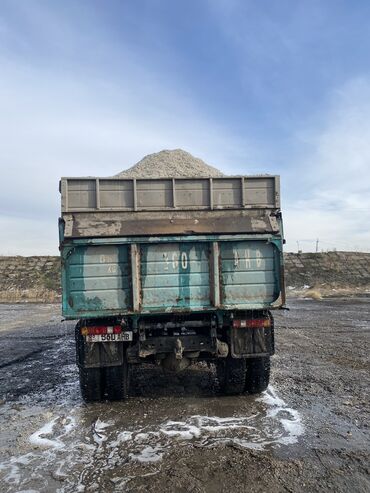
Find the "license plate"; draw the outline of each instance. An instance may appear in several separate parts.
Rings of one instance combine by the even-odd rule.
[[[132,341],[133,339],[133,332],[131,331],[126,331],[116,334],[108,334],[90,335],[86,335],[85,337],[86,342],[121,342]]]

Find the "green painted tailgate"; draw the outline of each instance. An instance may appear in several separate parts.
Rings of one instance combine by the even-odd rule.
[[[109,310],[128,310],[131,304],[131,269],[128,259],[129,245],[106,246],[77,246],[71,250],[64,263],[65,289],[63,303],[63,311],[65,315],[77,314],[87,312],[96,312]]]
[[[167,309],[172,307],[181,308],[202,308],[210,306],[210,281],[209,258],[209,243],[203,242],[199,243],[180,243],[148,244],[141,247],[140,277],[141,281],[141,304],[143,309]]]
[[[152,313],[225,309],[255,309],[270,308],[279,299],[282,255],[280,238],[272,241],[268,238],[252,239],[235,236],[209,236],[200,237],[188,236],[181,237],[133,238],[115,239],[114,243],[102,239],[95,244],[91,240],[87,246],[81,239],[62,246],[63,314],[66,318],[96,317],[130,313]]]
[[[279,293],[279,285],[277,276],[278,270],[278,264],[277,251],[271,243],[265,243],[257,241],[240,241],[238,242],[227,242],[221,243],[220,253],[221,265],[221,299],[224,305],[242,304],[255,302],[264,303],[272,303],[277,297]]]

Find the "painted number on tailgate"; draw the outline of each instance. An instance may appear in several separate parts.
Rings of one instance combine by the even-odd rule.
[[[245,266],[246,269],[250,269],[253,267],[252,264],[252,260],[255,261],[255,266],[259,269],[262,265],[262,254],[260,250],[256,248],[255,253],[256,257],[255,259],[251,258],[250,251],[249,249],[245,249],[244,254],[245,254],[244,258],[240,258],[238,250],[233,250],[234,266],[234,267],[238,267],[240,265],[241,268]]]
[[[186,252],[182,252],[180,255],[176,252],[172,252],[172,266],[173,270],[177,270],[180,265],[180,269],[186,270],[188,266],[188,257]],[[164,270],[168,271],[169,267],[169,257],[167,252],[166,252],[164,253],[163,254],[163,258],[165,263]]]

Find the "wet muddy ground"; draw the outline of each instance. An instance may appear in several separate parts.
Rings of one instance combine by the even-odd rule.
[[[161,369],[148,366],[135,369],[130,399],[125,402],[84,405],[79,395],[78,376],[74,361],[73,323],[58,323],[58,307],[38,305],[0,305],[0,492],[157,492],[286,491],[290,492],[313,491],[370,492],[370,359],[369,354],[370,298],[318,300],[290,300],[290,311],[276,314],[276,355],[273,359],[272,383],[267,392],[259,396],[220,397],[213,369],[198,364],[176,376],[163,375]]]

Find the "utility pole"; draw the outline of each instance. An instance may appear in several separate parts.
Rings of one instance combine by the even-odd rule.
[[[318,253],[319,249],[319,239],[317,239],[316,242],[316,253]]]

